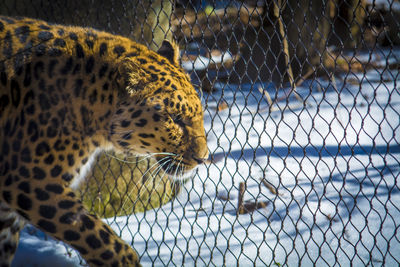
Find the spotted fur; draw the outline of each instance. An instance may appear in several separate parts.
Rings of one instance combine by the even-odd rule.
[[[203,124],[203,114],[200,100],[189,79],[178,63],[178,51],[174,45],[166,41],[157,53],[126,38],[87,28],[61,26],[27,18],[0,17],[0,266],[9,266],[17,246],[18,232],[25,222],[30,222],[49,234],[69,244],[76,249],[91,266],[139,266],[138,257],[134,250],[120,239],[108,226],[95,216],[88,213],[77,198],[70,186],[76,184],[82,168],[89,160],[92,154],[100,149],[110,149],[137,154],[157,153],[156,158],[162,165],[169,174],[183,174],[192,170],[208,156]]]

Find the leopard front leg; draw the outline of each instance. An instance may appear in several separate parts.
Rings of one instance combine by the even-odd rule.
[[[10,207],[31,223],[52,236],[67,243],[79,251],[81,255],[87,262],[91,266],[140,266],[137,254],[130,246],[124,243],[104,222],[94,215],[89,214],[78,199],[72,189],[51,181],[38,183],[34,178],[29,183],[24,179],[17,179],[13,176],[16,182],[8,183],[6,187],[1,187],[1,192],[2,200],[6,202]]]

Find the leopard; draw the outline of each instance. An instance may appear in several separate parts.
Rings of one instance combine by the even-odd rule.
[[[10,266],[18,244],[20,230],[28,223],[77,250],[89,266],[140,266],[140,259],[132,243],[127,243],[96,215],[89,212],[78,198],[75,187],[85,181],[82,174],[98,151],[111,149],[120,153],[153,157],[168,175],[177,179],[191,174],[208,159],[207,139],[204,127],[204,112],[199,90],[194,87],[189,76],[180,65],[180,52],[176,42],[164,40],[156,52],[126,37],[91,28],[56,24],[32,18],[0,16],[0,266]]]

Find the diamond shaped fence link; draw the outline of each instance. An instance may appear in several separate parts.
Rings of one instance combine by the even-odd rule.
[[[176,40],[180,47],[182,65],[198,88],[204,107],[206,133],[211,157],[207,163],[199,167],[192,180],[173,182],[151,159],[126,157],[108,152],[99,156],[87,181],[78,191],[89,210],[105,218],[112,228],[137,250],[144,265],[165,266],[274,266],[314,265],[319,266],[387,266],[400,264],[400,189],[398,180],[400,172],[400,94],[399,90],[400,48],[400,2],[396,0],[335,0],[207,1],[203,0],[107,1],[81,1],[4,0],[0,5],[0,14],[35,17],[58,23],[89,26],[134,38],[156,50],[164,38]]]

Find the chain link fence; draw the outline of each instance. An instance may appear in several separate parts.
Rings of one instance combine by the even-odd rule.
[[[0,14],[36,17],[58,23],[88,26],[128,36],[155,49],[164,38],[173,38],[180,44],[182,65],[199,89],[205,109],[205,124],[211,157],[207,163],[199,168],[192,180],[177,183],[169,180],[163,174],[153,177],[158,167],[145,159],[114,160],[118,155],[101,155],[86,185],[80,189],[82,198],[90,210],[106,218],[115,231],[136,248],[145,266],[236,266],[312,266],[396,266],[400,264],[400,186],[398,181],[400,172],[400,33],[400,2],[396,0],[338,0],[204,1],[188,0],[174,1],[82,1],[4,0],[0,5]]]

